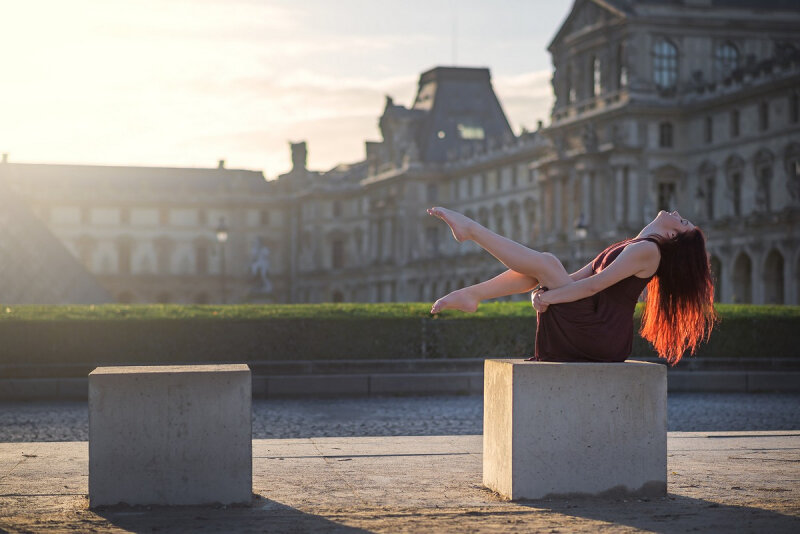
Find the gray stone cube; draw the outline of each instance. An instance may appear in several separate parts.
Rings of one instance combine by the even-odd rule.
[[[179,366],[134,366],[100,367],[89,373],[89,499],[92,507],[122,503],[133,505],[173,505],[250,503],[252,491],[251,375],[248,365],[183,365]]]
[[[654,363],[635,362],[615,363],[567,363],[529,362],[522,360],[486,360],[484,378],[483,484],[509,499],[531,499],[578,494],[591,495],[611,494],[666,495],[667,405],[666,366]]]

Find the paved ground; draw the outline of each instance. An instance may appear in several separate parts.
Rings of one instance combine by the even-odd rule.
[[[510,532],[696,532],[795,533],[800,531],[800,432],[774,432],[670,433],[668,440],[668,495],[646,499],[565,499],[507,502],[482,487],[481,436],[446,436],[326,438],[255,440],[253,446],[253,490],[256,497],[249,507],[113,507],[90,511],[87,506],[88,450],[87,442],[33,443],[0,443],[0,532],[312,532],[422,532]]]
[[[400,397],[321,400],[269,400],[253,401],[253,435],[255,439],[326,437],[373,436],[477,435],[482,433],[482,395],[472,396]],[[669,431],[751,431],[800,430],[800,394],[707,394],[671,393],[668,398]],[[88,410],[85,402],[59,402],[55,403],[0,403],[0,442],[63,441],[84,441],[88,439]]]

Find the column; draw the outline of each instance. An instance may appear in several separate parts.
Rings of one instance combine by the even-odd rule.
[[[591,192],[591,181],[594,173],[591,171],[584,171],[582,178],[582,210],[584,217],[584,221],[587,225],[593,220],[591,210],[592,203]]]
[[[624,171],[623,167],[616,167],[613,169],[615,180],[614,210],[615,215],[614,222],[618,225],[624,224],[624,204],[625,200],[624,189]]]
[[[627,167],[628,173],[628,207],[627,211],[628,217],[628,223],[635,228],[641,221],[637,219],[640,212],[639,203],[639,198],[638,177],[635,169],[632,165]]]
[[[563,190],[563,176],[559,176],[553,179],[553,184],[554,188],[553,195],[553,224],[552,228],[554,233],[562,232],[561,223],[561,214]]]

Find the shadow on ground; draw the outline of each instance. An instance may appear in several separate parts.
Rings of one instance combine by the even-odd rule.
[[[519,501],[520,505],[572,517],[606,522],[662,534],[684,533],[692,531],[703,532],[744,532],[797,533],[800,523],[798,517],[752,506],[728,505],[669,493],[665,498],[618,500],[612,501],[588,498],[580,499],[541,501]]]
[[[305,513],[291,507],[255,494],[251,505],[231,506],[212,505],[208,506],[126,506],[100,507],[91,511],[115,527],[134,533],[171,532],[195,532],[199,531],[222,532],[325,532],[351,534],[369,533],[369,531],[344,525],[321,516]]]

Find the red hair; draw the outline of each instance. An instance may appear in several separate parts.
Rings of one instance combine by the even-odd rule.
[[[677,364],[685,352],[694,354],[699,343],[708,339],[717,317],[713,306],[714,290],[704,234],[698,227],[692,230],[678,234],[672,239],[657,238],[661,259],[657,272],[647,286],[647,295],[640,335],[652,343],[659,356],[666,359],[671,366]]]

